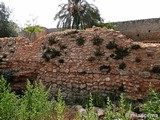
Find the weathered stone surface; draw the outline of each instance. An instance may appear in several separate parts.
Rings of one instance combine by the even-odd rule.
[[[160,81],[156,73],[152,72],[153,66],[159,64],[159,56],[160,44],[138,43],[126,38],[126,36],[117,31],[101,28],[95,28],[90,30],[84,31],[78,31],[72,30],[61,32],[52,33],[42,37],[32,42],[27,39],[23,38],[0,38],[0,73],[8,69],[20,69],[19,73],[16,73],[16,79],[18,79],[25,84],[27,78],[31,79],[36,81],[41,80],[45,83],[52,86],[51,88],[53,93],[57,92],[58,88],[61,88],[64,96],[82,97],[86,96],[90,93],[95,92],[99,92],[105,95],[110,90],[114,87],[117,91],[123,83],[124,90],[128,92],[128,95],[136,97],[142,97],[146,92],[149,87],[149,83],[151,82],[158,92],[160,89]],[[119,52],[115,53],[116,48],[112,49],[107,49],[106,46],[109,42],[114,40],[118,47],[123,48],[122,51],[127,47],[129,51],[129,55],[124,57],[120,59],[115,57]],[[60,52],[60,55],[55,57],[52,53],[53,58],[48,61],[45,61],[44,54],[48,48],[50,49],[54,49]],[[103,39],[103,44],[99,46],[93,44],[93,39],[95,35],[99,35],[99,37]],[[85,41],[84,45],[78,46],[75,40],[80,36],[84,37]],[[48,39],[51,37],[55,37],[58,41],[58,42],[52,45],[49,44]],[[131,47],[134,44],[139,44],[142,48],[137,50],[132,50]],[[120,63],[125,63],[126,67],[122,69],[120,67]],[[20,84],[13,84],[14,89],[17,85],[18,89]],[[95,54],[97,51],[102,53]],[[120,53],[121,56],[125,53]],[[90,61],[89,58],[94,58]],[[105,69],[109,70],[111,71],[105,71]],[[136,58],[140,58],[139,60]],[[28,73],[28,71],[32,71]]]

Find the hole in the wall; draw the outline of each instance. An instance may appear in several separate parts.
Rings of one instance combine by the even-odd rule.
[[[137,38],[138,37],[141,35],[137,34]]]
[[[151,32],[151,30],[148,30],[148,32]]]

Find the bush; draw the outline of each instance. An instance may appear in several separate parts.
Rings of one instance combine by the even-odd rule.
[[[104,40],[101,38],[97,36],[93,38],[93,45],[99,46],[100,44],[101,46]]]
[[[108,23],[103,26],[109,29],[116,29],[118,27],[112,23]]]
[[[76,44],[79,46],[84,45],[85,41],[84,37],[80,36],[80,37],[76,39]]]
[[[48,98],[49,100],[49,93],[50,89],[49,88],[46,92],[46,89],[44,85],[43,85],[41,81],[40,82],[35,84],[35,88],[28,80],[27,82],[26,91],[24,92],[24,96],[22,98],[20,109],[20,119],[25,120],[29,119],[36,120],[52,119],[53,105],[54,101],[53,100],[49,101]]]
[[[11,93],[11,88],[7,84],[5,79],[1,77],[0,82],[0,120],[43,120],[48,119],[46,120],[52,119],[53,107],[54,100],[49,100],[49,93],[50,89],[49,88],[46,92],[46,89],[42,83],[40,82],[37,84],[36,82],[35,86],[31,85],[31,84],[28,80],[27,82],[26,91],[24,92],[24,96],[21,97],[21,98],[14,94],[16,93],[12,92]]]
[[[145,101],[143,105],[142,106],[143,112],[147,114],[155,114],[159,115],[160,113],[160,97],[158,93],[156,93],[152,88],[151,90],[150,88],[149,93],[145,98]]]
[[[63,100],[60,89],[58,91],[57,101],[55,106],[56,118],[58,120],[64,120],[64,114],[65,106],[65,102]]]
[[[107,50],[108,49],[112,49],[117,48],[118,45],[114,42],[116,41],[111,41],[107,44],[106,45]]]
[[[17,96],[12,92],[11,91],[11,87],[10,89],[9,85],[7,85],[6,81],[2,76],[0,79],[0,120],[17,120],[18,118],[19,108],[18,106],[20,102]]]
[[[85,117],[85,120],[98,120],[98,116],[95,114],[94,110],[93,101],[92,94],[90,94],[89,102],[86,108],[87,114]]]

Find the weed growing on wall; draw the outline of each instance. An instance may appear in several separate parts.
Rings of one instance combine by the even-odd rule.
[[[61,51],[62,50],[63,50],[67,48],[67,46],[65,45],[59,45]]]
[[[99,67],[100,72],[101,71],[110,72],[111,69],[109,65],[103,65]]]
[[[47,62],[54,58],[61,56],[61,52],[53,48],[47,48],[45,52],[43,53],[42,58],[44,58],[46,62]]]
[[[137,44],[133,44],[132,46],[131,44],[131,49],[134,50],[141,49],[141,46]]]
[[[99,46],[102,45],[102,44],[104,40],[98,36],[97,36],[93,38],[93,45]]]
[[[110,41],[107,45],[106,43],[106,48],[108,49],[112,49],[117,48],[118,45],[115,43],[115,39],[114,41]]]
[[[117,59],[122,59],[127,56],[129,55],[129,53],[128,48],[119,47],[115,50],[115,54],[114,59],[119,60]]]
[[[124,69],[126,68],[126,64],[123,62],[119,64],[119,69],[125,70]]]
[[[48,39],[49,45],[57,44],[58,43],[58,39],[57,41],[56,37],[52,37],[54,36],[51,37]]]
[[[80,36],[80,37],[76,39],[76,43],[79,47],[80,46],[84,45],[85,41],[84,37]]]

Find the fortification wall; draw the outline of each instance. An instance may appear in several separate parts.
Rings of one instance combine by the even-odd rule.
[[[125,34],[127,37],[132,39],[136,41],[160,41],[160,18],[155,18],[153,19],[149,19],[139,20],[129,21],[119,22],[115,22],[112,24],[116,24],[118,28],[116,29],[122,32],[121,33]]]
[[[156,65],[160,70],[160,65],[159,61],[160,55],[159,53],[160,45],[156,44],[151,44],[135,43],[132,39],[127,39],[125,35],[121,34],[119,31],[115,31],[107,29],[91,29],[88,31],[70,31],[58,32],[50,34],[46,36],[42,37],[34,42],[21,45],[11,54],[6,56],[7,61],[4,63],[2,60],[1,65],[1,70],[4,74],[8,69],[19,70],[13,73],[15,77],[13,83],[11,84],[14,89],[24,88],[25,82],[27,78],[33,81],[37,81],[41,80],[47,85],[51,85],[52,94],[54,95],[60,87],[61,88],[63,97],[69,98],[78,97],[78,98],[86,96],[90,93],[99,93],[105,96],[112,90],[122,91],[126,93],[129,97],[140,98],[145,94],[146,94],[150,84],[152,84],[153,88],[160,92],[160,78],[158,74],[153,69]],[[3,42],[3,46],[1,48],[7,47],[11,48],[15,45],[9,47],[7,42],[9,38],[6,38],[6,42],[2,39],[0,39],[0,42]],[[7,52],[7,49],[0,49],[2,55]],[[77,39],[84,39],[84,44],[78,42]],[[135,44],[139,44],[142,48],[136,49]],[[17,37],[16,39],[13,39],[16,45],[18,42]],[[97,41],[102,40],[102,45]],[[109,45],[110,43],[110,47],[105,47]],[[96,41],[94,42],[95,37]]]

